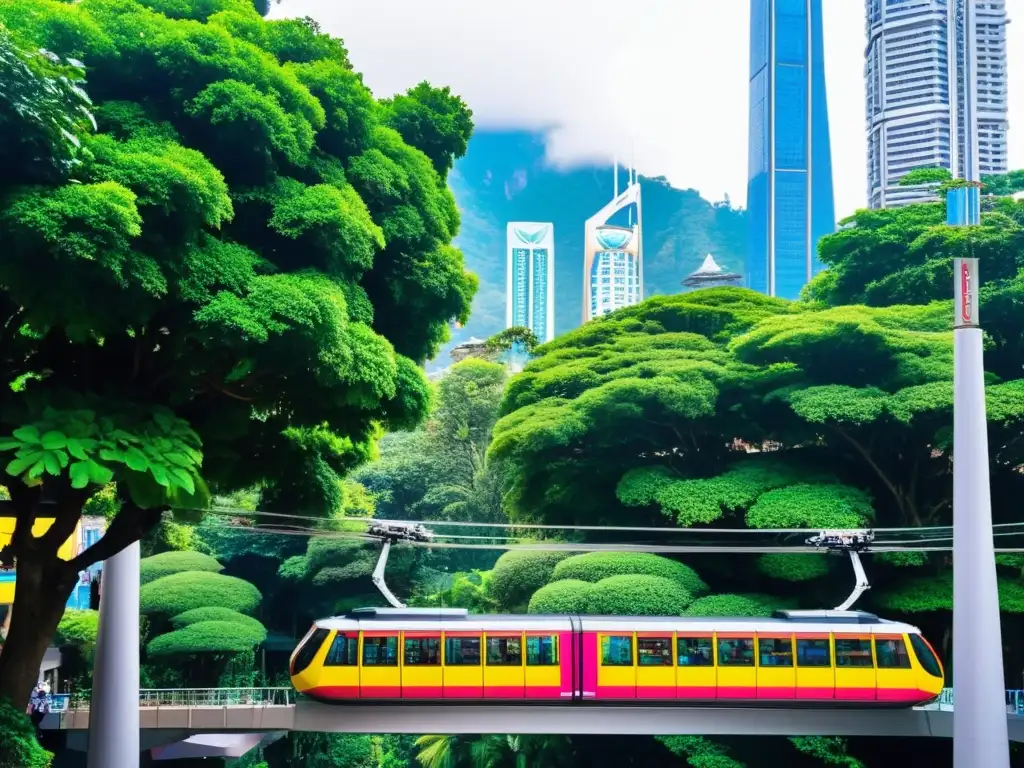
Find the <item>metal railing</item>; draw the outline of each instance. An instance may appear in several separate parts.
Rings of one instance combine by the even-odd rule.
[[[247,688],[147,689],[141,689],[139,703],[141,708],[162,707],[221,707],[244,706],[287,706],[294,703],[294,692],[291,688],[281,687],[254,687]],[[89,709],[89,699],[84,697],[72,697],[68,694],[60,694],[52,697],[54,702],[51,711],[62,712],[72,709],[76,710]],[[61,700],[59,710],[57,699]]]
[[[1006,710],[1008,714],[1024,715],[1024,690],[1016,689],[1018,690],[1007,690],[1005,693]],[[955,711],[955,703],[954,690],[951,688],[944,688],[936,701],[926,707],[928,709],[936,709],[940,711]]]

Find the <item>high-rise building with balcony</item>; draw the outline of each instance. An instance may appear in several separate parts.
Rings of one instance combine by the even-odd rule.
[[[506,327],[528,327],[541,344],[554,339],[554,228],[552,223],[510,222],[507,226],[506,322]]]
[[[622,193],[618,195],[618,177],[616,168],[615,197],[585,222],[583,290],[583,322],[638,303],[643,300],[643,269],[641,187],[633,170],[629,170],[629,183]],[[615,216],[625,211],[628,215],[627,227],[607,223]]]
[[[748,177],[748,248],[746,278],[749,287],[772,296],[796,299],[804,285],[823,268],[817,257],[817,242],[835,229],[831,152],[825,78],[822,15],[822,0],[751,0]]]
[[[867,171],[869,204],[872,208],[935,200],[934,185],[900,186],[900,180],[908,171],[923,167],[946,168],[956,177],[977,180],[983,175],[1007,172],[1007,65],[1005,0],[866,0],[868,41],[865,66],[868,149]]]

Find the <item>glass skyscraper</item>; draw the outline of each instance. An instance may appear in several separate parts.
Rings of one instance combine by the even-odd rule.
[[[507,224],[506,327],[528,327],[542,344],[554,338],[554,250],[553,223],[511,222]]]
[[[746,274],[749,287],[766,294],[796,300],[802,288],[822,267],[817,257],[817,240],[835,230],[831,155],[823,53],[822,0],[751,0],[748,186],[748,249]]]

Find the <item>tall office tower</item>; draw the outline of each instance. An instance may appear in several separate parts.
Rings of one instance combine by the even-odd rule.
[[[817,257],[817,240],[835,230],[831,153],[825,79],[822,16],[822,0],[751,0],[748,178],[748,248],[746,274],[749,288],[771,295],[795,300],[804,285],[823,268]]]
[[[506,327],[529,327],[541,344],[554,339],[554,257],[553,223],[511,222],[507,226]]]
[[[623,307],[639,303],[643,298],[643,266],[641,214],[641,189],[632,168],[629,173],[629,183],[624,191],[618,195],[618,174],[616,165],[615,197],[585,223],[585,244],[583,286],[583,323]],[[608,221],[616,214],[628,209],[629,213],[628,226],[609,225]]]
[[[868,40],[865,65],[869,203],[872,208],[935,200],[934,185],[899,186],[899,181],[908,171],[922,167],[948,168],[955,177],[978,180],[981,175],[1007,172],[1007,65],[1005,0],[866,0]]]

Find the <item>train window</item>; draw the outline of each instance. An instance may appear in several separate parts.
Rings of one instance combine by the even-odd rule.
[[[672,666],[672,638],[637,638],[637,652],[638,664],[642,666]]]
[[[759,656],[759,662],[761,667],[793,667],[793,660],[792,641],[788,638],[758,638]]]
[[[836,667],[873,667],[873,662],[870,641],[866,639],[842,638],[836,637],[835,642]]]
[[[445,644],[445,664],[451,666],[479,666],[481,662],[481,639],[477,637],[446,637]]]
[[[357,665],[358,657],[358,639],[355,637],[347,637],[339,633],[335,638],[327,655],[324,664],[326,666],[353,666]]]
[[[678,666],[712,666],[714,662],[711,638],[689,638],[679,637],[677,641]]]
[[[829,640],[825,639],[797,639],[797,667],[831,667],[831,656]]]
[[[910,637],[911,644],[918,659],[922,666],[929,675],[941,678],[943,675],[941,667],[936,656],[924,638],[916,634],[911,634]]]
[[[911,662],[904,641],[900,639],[891,639],[875,638],[875,644],[877,661],[879,669],[895,669],[900,668],[907,669],[911,668]]]
[[[310,665],[329,634],[331,630],[316,628],[311,634],[295,655],[291,670],[292,675],[298,674],[305,670]]]
[[[404,664],[409,666],[440,665],[440,638],[426,638],[406,637],[404,643]]]
[[[633,666],[632,643],[633,639],[631,635],[621,636],[606,636],[601,637],[602,666]]]
[[[530,636],[526,637],[527,666],[557,666],[559,662],[558,657],[558,645],[556,636]]]
[[[364,666],[396,666],[398,662],[397,656],[398,640],[397,636],[385,637],[363,637],[363,658],[362,662]]]
[[[522,640],[517,637],[487,637],[487,666],[522,666]]]
[[[718,640],[718,658],[719,666],[754,666],[754,638],[729,638]]]

